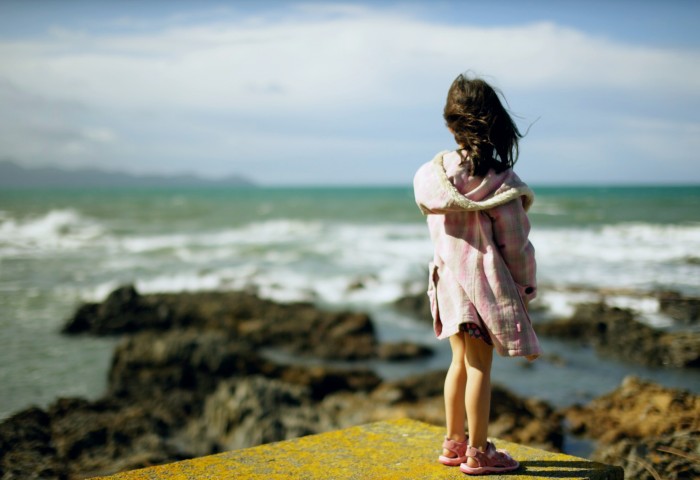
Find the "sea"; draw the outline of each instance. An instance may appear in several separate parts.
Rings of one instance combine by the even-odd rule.
[[[98,397],[104,393],[111,356],[118,337],[62,336],[60,329],[82,302],[102,301],[115,287],[133,283],[140,293],[246,289],[257,291],[260,296],[281,301],[310,301],[329,309],[352,309],[370,312],[382,341],[411,341],[435,348],[432,358],[401,363],[367,362],[384,378],[393,379],[449,366],[449,343],[434,339],[430,320],[395,310],[392,302],[405,295],[426,292],[427,264],[433,254],[425,221],[414,202],[410,187],[366,187],[301,188],[244,187],[224,188],[0,190],[0,419],[31,405],[46,406],[60,396]],[[641,320],[663,330],[686,329],[661,313],[654,293],[672,289],[688,296],[700,296],[700,186],[627,186],[565,187],[535,186],[536,200],[530,212],[531,240],[536,249],[540,295],[536,302],[536,322],[569,316],[577,303],[602,299],[613,305],[635,309]],[[547,356],[531,364],[522,360],[496,357],[492,379],[519,394],[543,399],[559,407],[584,402],[616,388],[626,375],[635,375],[669,386],[700,392],[700,370],[652,368],[598,355],[593,349],[574,343],[541,338]],[[308,359],[286,358],[290,362],[308,362]]]

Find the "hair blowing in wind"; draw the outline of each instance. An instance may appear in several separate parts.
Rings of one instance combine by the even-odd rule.
[[[454,81],[449,89],[443,115],[447,125],[453,134],[457,143],[462,147],[462,155],[471,159],[473,175],[482,176],[492,169],[498,173],[510,168],[516,163],[518,155],[518,142],[522,135],[501,102],[496,90],[480,78],[471,79],[461,73]]]

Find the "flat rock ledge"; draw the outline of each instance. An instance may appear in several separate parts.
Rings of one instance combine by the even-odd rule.
[[[213,455],[140,470],[135,470],[93,480],[118,480],[190,478],[205,479],[236,478],[259,479],[279,478],[330,479],[403,479],[407,478],[436,479],[464,479],[465,475],[456,468],[443,466],[437,462],[444,433],[442,428],[407,419],[378,422],[296,439]],[[520,470],[502,475],[489,475],[490,479],[528,480],[552,478],[561,478],[597,480],[623,480],[623,472],[621,468],[562,454],[552,453],[496,439],[497,446],[508,450],[521,464]]]

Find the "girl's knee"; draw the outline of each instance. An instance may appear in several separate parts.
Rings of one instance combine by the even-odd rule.
[[[485,343],[483,340],[470,338],[467,343],[467,346],[464,361],[467,368],[479,370],[485,373],[490,372],[493,358],[493,347]]]
[[[454,357],[450,363],[449,369],[458,372],[466,372],[468,368],[468,366],[466,363],[463,359],[456,359]]]
[[[464,336],[462,332],[458,332],[458,333],[449,337],[450,347],[451,347],[453,360],[458,360],[464,357],[466,350],[466,345]]]

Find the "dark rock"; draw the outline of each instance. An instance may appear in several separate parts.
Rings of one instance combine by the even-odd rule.
[[[63,328],[63,333],[71,334],[80,333],[89,333],[99,335],[126,333],[132,333],[144,329],[156,329],[161,330],[171,327],[175,322],[167,314],[167,310],[159,310],[156,305],[150,304],[143,299],[131,284],[114,290],[103,303],[88,303],[81,306]]]
[[[267,376],[273,376],[289,384],[302,386],[308,388],[311,398],[317,401],[331,394],[342,391],[365,392],[372,390],[380,384],[381,380],[373,371],[364,369],[343,370],[333,369],[321,366],[308,367],[296,366],[284,366],[270,372]]]
[[[408,314],[418,319],[423,319],[427,322],[432,322],[432,317],[429,299],[425,292],[420,292],[422,293],[407,295],[402,297],[395,301],[394,305],[398,310]]]
[[[296,312],[283,320],[276,322],[270,321],[266,323],[260,333],[264,339],[257,342],[268,346],[275,345],[287,351],[304,356],[310,356],[326,359],[336,359],[355,360],[373,358],[376,354],[377,343],[374,328],[370,317],[364,313],[344,312],[325,312],[310,307]]]
[[[415,344],[407,342],[399,342],[395,343],[388,343],[380,344],[378,348],[378,357],[383,360],[392,361],[403,361],[424,358],[433,355],[433,350],[427,346]]]
[[[199,456],[226,450],[238,449],[302,436],[322,431],[321,427],[323,412],[313,406],[310,389],[297,385],[291,385],[280,381],[258,376],[253,376],[237,381],[224,381],[206,400],[202,416],[193,420],[180,440],[186,442]],[[330,426],[326,420],[326,427]]]
[[[497,437],[527,445],[550,450],[561,450],[563,443],[562,415],[557,412],[546,402],[533,398],[524,398],[517,395],[502,386],[494,385],[492,389],[491,411],[490,415],[489,434]]]
[[[109,375],[109,394],[120,397],[141,398],[163,397],[164,392],[180,392],[192,396],[192,400],[203,397],[215,389],[220,380],[236,375],[243,376],[261,373],[269,364],[258,356],[248,344],[228,338],[217,331],[173,330],[165,333],[143,332],[125,339],[116,347]]]
[[[377,399],[384,399],[384,403],[393,404],[403,402],[415,402],[420,400],[443,395],[445,375],[446,371],[439,370],[423,374],[414,375],[395,381],[390,381],[382,383],[373,393],[373,397]]]
[[[672,291],[665,291],[658,294],[659,306],[660,312],[664,313],[680,323],[686,325],[697,324],[700,317],[700,298],[696,297],[683,297],[680,293]]]
[[[245,292],[211,292],[141,295],[131,286],[123,286],[112,292],[104,302],[98,304],[90,303],[81,306],[63,328],[64,333],[89,333],[99,335],[134,333],[144,331],[161,331],[176,328],[191,328],[199,330],[214,330],[243,339],[250,345],[261,347],[276,346],[298,355],[313,356],[326,359],[340,359],[349,360],[375,358],[377,353],[377,342],[372,320],[365,313],[323,311],[308,303],[276,303]]]
[[[58,456],[68,465],[72,475],[105,475],[113,473],[124,467],[133,468],[155,465],[187,458],[169,447],[165,439],[172,433],[174,425],[181,421],[155,401],[141,402],[123,402],[113,398],[108,398],[92,402],[82,399],[60,399],[51,406],[48,413],[51,417],[51,434]]]
[[[601,353],[646,365],[676,367],[700,367],[700,332],[662,332],[636,320],[635,315],[631,310],[611,307],[603,303],[579,304],[570,319],[544,323],[537,326],[537,334],[575,340],[587,344],[592,344]]]
[[[51,430],[51,417],[45,411],[35,407],[32,407],[14,414],[0,423],[0,478],[9,480],[32,479],[50,479],[63,480],[68,478],[68,470],[66,464],[60,459],[52,441]]]

